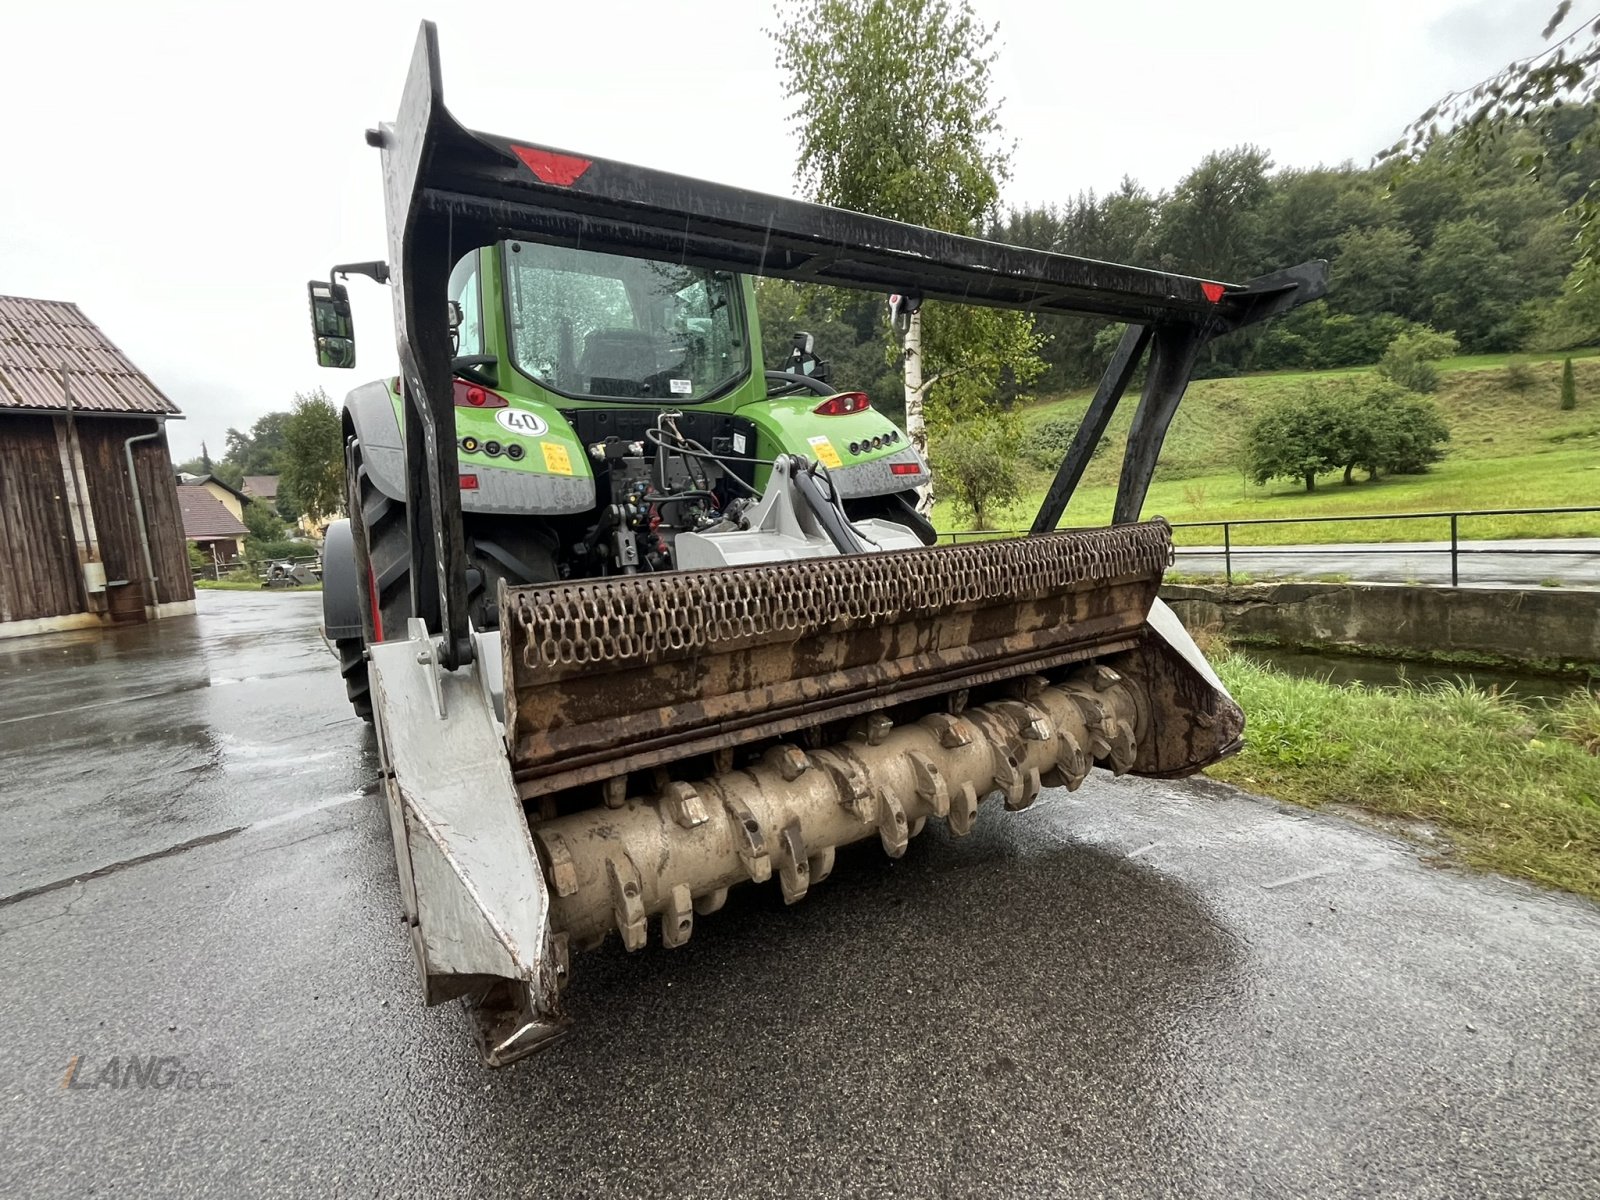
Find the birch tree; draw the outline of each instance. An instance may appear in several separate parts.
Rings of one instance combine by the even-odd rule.
[[[800,142],[797,171],[802,189],[816,202],[959,234],[976,235],[996,218],[1001,185],[1009,178],[1009,152],[999,120],[999,100],[992,95],[995,28],[978,21],[968,0],[779,0],[776,29],[771,30]],[[930,303],[904,321],[898,335],[904,382],[907,434],[926,456],[930,434],[949,427],[1008,388],[1026,388],[1043,368],[1030,315]],[[924,512],[931,506],[931,487],[920,498]]]

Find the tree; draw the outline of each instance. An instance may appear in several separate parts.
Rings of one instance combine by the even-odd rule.
[[[1261,258],[1262,230],[1261,211],[1271,191],[1267,174],[1272,164],[1267,153],[1251,145],[1208,154],[1194,170],[1180,182],[1170,199],[1162,206],[1157,237],[1164,265],[1218,279],[1243,279],[1255,274]]]
[[[1019,441],[1015,418],[983,417],[946,432],[934,442],[934,467],[949,490],[958,518],[970,518],[970,528],[989,529],[999,508],[1021,499],[1022,480],[1017,457]]]
[[[1374,380],[1338,380],[1308,385],[1267,405],[1248,427],[1245,446],[1245,471],[1258,485],[1276,477],[1303,481],[1308,492],[1314,490],[1316,476],[1342,468],[1345,484],[1354,484],[1353,469],[1363,468],[1373,480],[1384,471],[1401,474],[1419,473],[1441,457],[1450,433],[1432,402],[1382,378]]]
[[[1560,110],[1600,100],[1600,20],[1591,12],[1556,41],[1551,40],[1567,26],[1572,7],[1571,0],[1560,0],[1540,36],[1550,44],[1543,50],[1515,60],[1488,78],[1442,97],[1409,126],[1401,140],[1381,153],[1379,159],[1415,157],[1448,137],[1451,149],[1480,162],[1492,155],[1509,131],[1531,125],[1547,133],[1555,131]],[[1600,272],[1600,176],[1591,171],[1579,186],[1568,210],[1577,227],[1578,267],[1588,276]],[[1555,156],[1546,138],[1545,144],[1525,150],[1518,157],[1517,166],[1524,172],[1538,177]],[[1559,147],[1567,153],[1600,147],[1600,133],[1592,123],[1576,133],[1569,132]]]
[[[1247,474],[1259,485],[1275,478],[1302,480],[1308,493],[1314,490],[1316,477],[1346,464],[1352,455],[1348,443],[1348,405],[1326,388],[1308,385],[1294,393],[1279,398],[1266,406],[1251,423],[1246,434],[1245,457]]]
[[[1438,387],[1438,372],[1434,362],[1454,355],[1460,348],[1455,336],[1425,327],[1400,334],[1390,342],[1378,364],[1377,374],[1411,392],[1430,393]]]
[[[1404,305],[1416,273],[1417,246],[1409,234],[1399,227],[1387,225],[1371,229],[1349,229],[1338,237],[1336,255],[1332,263],[1329,294],[1330,302],[1344,313],[1396,312]]]
[[[1560,294],[1537,315],[1535,332],[1530,339],[1531,349],[1555,350],[1600,344],[1600,286],[1583,286],[1581,278],[1575,270],[1568,278]]]
[[[1009,151],[1002,143],[998,100],[991,95],[994,29],[980,23],[966,0],[789,0],[778,7],[779,27],[771,32],[800,141],[799,170],[802,188],[818,202],[960,234],[977,234],[995,219],[1001,184],[1009,177]],[[1026,387],[1042,370],[1032,319],[1025,314],[931,304],[909,317],[901,334],[906,429],[918,449],[927,450],[929,424],[939,425],[988,402],[1001,386]],[[943,409],[925,415],[925,406]]]
[[[341,511],[344,488],[344,454],[340,417],[321,387],[307,393],[297,393],[291,410],[283,424],[283,446],[280,475],[282,481],[291,491],[304,514],[313,522],[320,522],[324,517]]]
[[[1568,358],[1564,360],[1560,390],[1560,410],[1565,411],[1575,410],[1577,401],[1575,376],[1572,359]]]
[[[1453,330],[1467,348],[1480,351],[1512,349],[1519,337],[1514,324],[1518,303],[1524,298],[1510,260],[1497,243],[1495,227],[1478,218],[1466,218],[1441,225],[1420,262],[1417,283],[1421,302],[1429,323],[1436,328]]]
[[[233,428],[228,429],[225,436],[226,446],[224,461],[236,467],[241,474],[267,475],[280,474],[279,457],[285,447],[285,426],[291,416],[290,412],[276,411],[264,415],[253,424],[248,434]]]
[[[1355,414],[1367,440],[1359,465],[1367,468],[1371,477],[1376,478],[1380,469],[1395,474],[1420,474],[1441,458],[1450,433],[1434,402],[1391,383],[1380,382],[1370,387]]]
[[[261,500],[255,500],[244,505],[242,519],[248,530],[250,541],[259,543],[280,541],[287,537],[289,531],[285,522]]]

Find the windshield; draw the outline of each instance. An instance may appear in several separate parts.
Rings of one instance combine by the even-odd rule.
[[[748,344],[736,279],[729,273],[540,244],[510,242],[505,254],[512,359],[520,370],[553,390],[569,395],[685,403],[708,398],[744,376],[749,368]]]

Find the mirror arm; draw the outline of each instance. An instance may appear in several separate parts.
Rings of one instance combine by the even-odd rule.
[[[356,274],[370,278],[380,284],[388,284],[390,277],[389,268],[386,262],[380,260],[335,265],[330,270],[330,284],[339,278],[348,278],[349,275]]]

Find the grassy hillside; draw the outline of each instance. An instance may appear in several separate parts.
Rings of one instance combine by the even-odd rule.
[[[1260,405],[1317,379],[1360,374],[1371,368],[1321,373],[1277,373],[1197,382],[1190,386],[1166,440],[1144,513],[1179,522],[1466,509],[1600,504],[1600,349],[1572,352],[1580,399],[1574,412],[1557,408],[1562,355],[1481,355],[1445,360],[1436,400],[1453,434],[1445,460],[1424,475],[1391,477],[1344,486],[1338,472],[1319,480],[1312,494],[1292,482],[1276,481],[1260,487],[1245,481],[1238,467],[1244,431]],[[1254,527],[1245,538],[1251,544],[1376,540],[1418,540],[1449,536],[1446,521],[1365,522]],[[1109,519],[1123,442],[1137,397],[1128,396],[1112,424],[1109,444],[1093,461],[1063,523],[1099,524]],[[1482,518],[1462,524],[1462,537],[1600,535],[1599,513],[1567,516]],[[1079,419],[1088,403],[1089,392],[1042,400],[1024,414],[1029,429],[1050,418]],[[1051,476],[1029,467],[1030,489],[1008,523],[1027,525]],[[1526,364],[1533,382],[1522,391],[1513,388],[1506,368],[1513,362]],[[1220,542],[1217,530],[1179,530],[1179,543]],[[941,504],[934,515],[941,529],[959,528]]]

